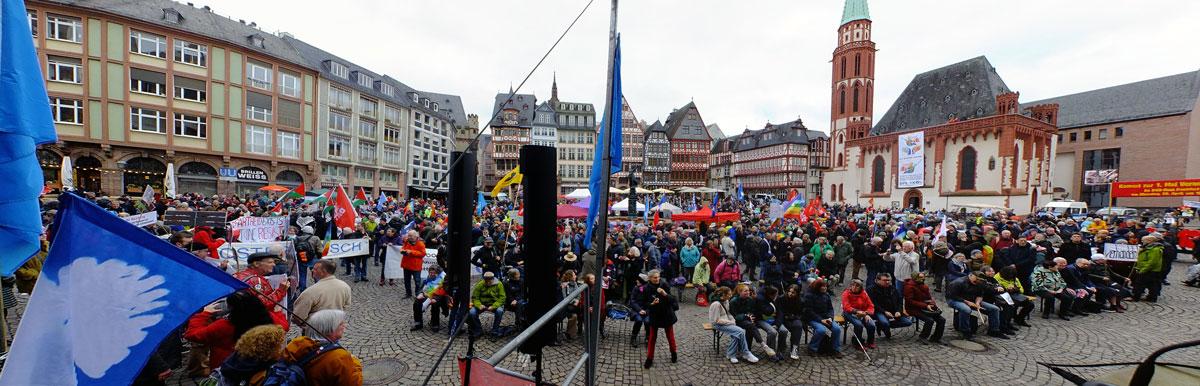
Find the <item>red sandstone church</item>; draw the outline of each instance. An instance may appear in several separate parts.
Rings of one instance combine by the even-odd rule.
[[[1010,208],[1017,213],[1029,213],[1051,199],[1050,171],[1053,164],[1058,104],[1037,105],[1022,109],[1018,101],[1019,95],[1007,86],[987,59],[981,56],[916,75],[891,107],[877,123],[873,119],[874,61],[877,49],[871,38],[871,23],[866,0],[846,0],[836,48],[833,57],[830,151],[832,167],[825,175],[826,201],[882,207],[914,207],[932,209],[991,206]]]

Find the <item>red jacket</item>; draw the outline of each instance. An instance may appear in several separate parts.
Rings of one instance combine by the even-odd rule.
[[[713,272],[713,281],[718,284],[728,281],[737,282],[741,282],[741,267],[735,261],[733,265],[727,265],[726,261],[722,261]]]
[[[418,239],[416,242],[411,244],[407,242],[403,242],[401,249],[406,252],[402,257],[401,266],[405,271],[421,271],[423,268],[423,263],[426,252],[426,248],[424,242]]]
[[[206,311],[202,311],[193,315],[188,321],[187,329],[184,334],[184,338],[190,341],[204,344],[210,349],[209,360],[209,368],[217,370],[227,357],[233,353],[236,341],[234,337],[235,329],[233,324],[226,318],[212,319],[212,314]],[[270,313],[273,323],[287,329],[286,321],[282,314]]]
[[[843,312],[850,312],[863,311],[870,315],[874,315],[875,311],[874,306],[866,291],[862,291],[857,294],[852,293],[848,287],[842,294],[842,308]]]
[[[904,281],[903,292],[905,311],[911,315],[915,315],[922,310],[924,310],[930,305],[936,305],[932,297],[928,286],[922,283],[918,284],[912,278]]]

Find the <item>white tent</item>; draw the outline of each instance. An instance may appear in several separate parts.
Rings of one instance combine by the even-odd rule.
[[[613,205],[611,208],[612,211],[620,212],[624,212],[628,211],[629,207],[629,199],[625,199]],[[636,212],[642,212],[646,210],[646,205],[637,201],[636,206]]]
[[[655,193],[674,194],[675,192],[671,190],[664,188],[658,188],[653,190],[654,194]]]
[[[641,187],[637,187],[636,189],[636,193],[639,194],[652,194],[657,192],[651,190],[645,189]]]
[[[610,187],[609,189],[609,193],[612,194],[628,194],[628,190],[626,189],[622,189],[614,187]]]
[[[68,156],[64,156],[61,164],[60,177],[63,191],[74,190],[74,182],[73,169],[70,157]]]
[[[572,191],[565,196],[566,198],[577,199],[582,199],[587,198],[591,196],[591,194],[589,190],[585,188],[579,188]]]
[[[700,193],[703,192],[699,190],[694,188],[689,187],[685,187],[676,191],[679,193]]]
[[[673,214],[683,213],[683,209],[676,206],[670,203],[665,203],[651,208],[651,212],[660,211],[668,213]]]
[[[176,197],[176,186],[174,166],[173,163],[168,163],[164,182],[165,188],[165,193],[167,197],[172,198]]]

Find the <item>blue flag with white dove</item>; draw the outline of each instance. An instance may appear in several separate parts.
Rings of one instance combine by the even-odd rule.
[[[243,283],[217,268],[129,223],[72,193],[61,195],[52,245],[15,337],[9,357],[0,376],[0,386],[126,385],[132,382],[164,337],[187,320],[189,316],[214,300],[247,286]]]
[[[0,0],[0,96],[0,184],[0,244],[4,248],[0,253],[0,275],[9,276],[40,248],[39,238],[42,230],[38,199],[43,189],[43,174],[36,155],[36,145],[56,141],[56,133],[38,55],[35,50],[27,12],[22,0]]]

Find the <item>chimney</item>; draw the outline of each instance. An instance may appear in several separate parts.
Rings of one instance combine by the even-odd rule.
[[[187,3],[187,5],[191,6],[189,7],[194,7],[194,3],[190,2]]]
[[[211,12],[211,7],[206,5],[202,7],[203,10]]]
[[[246,23],[244,19],[240,19],[238,20],[241,24],[245,25]]]
[[[256,22],[251,21],[249,24],[250,27],[257,27],[257,26]]]

